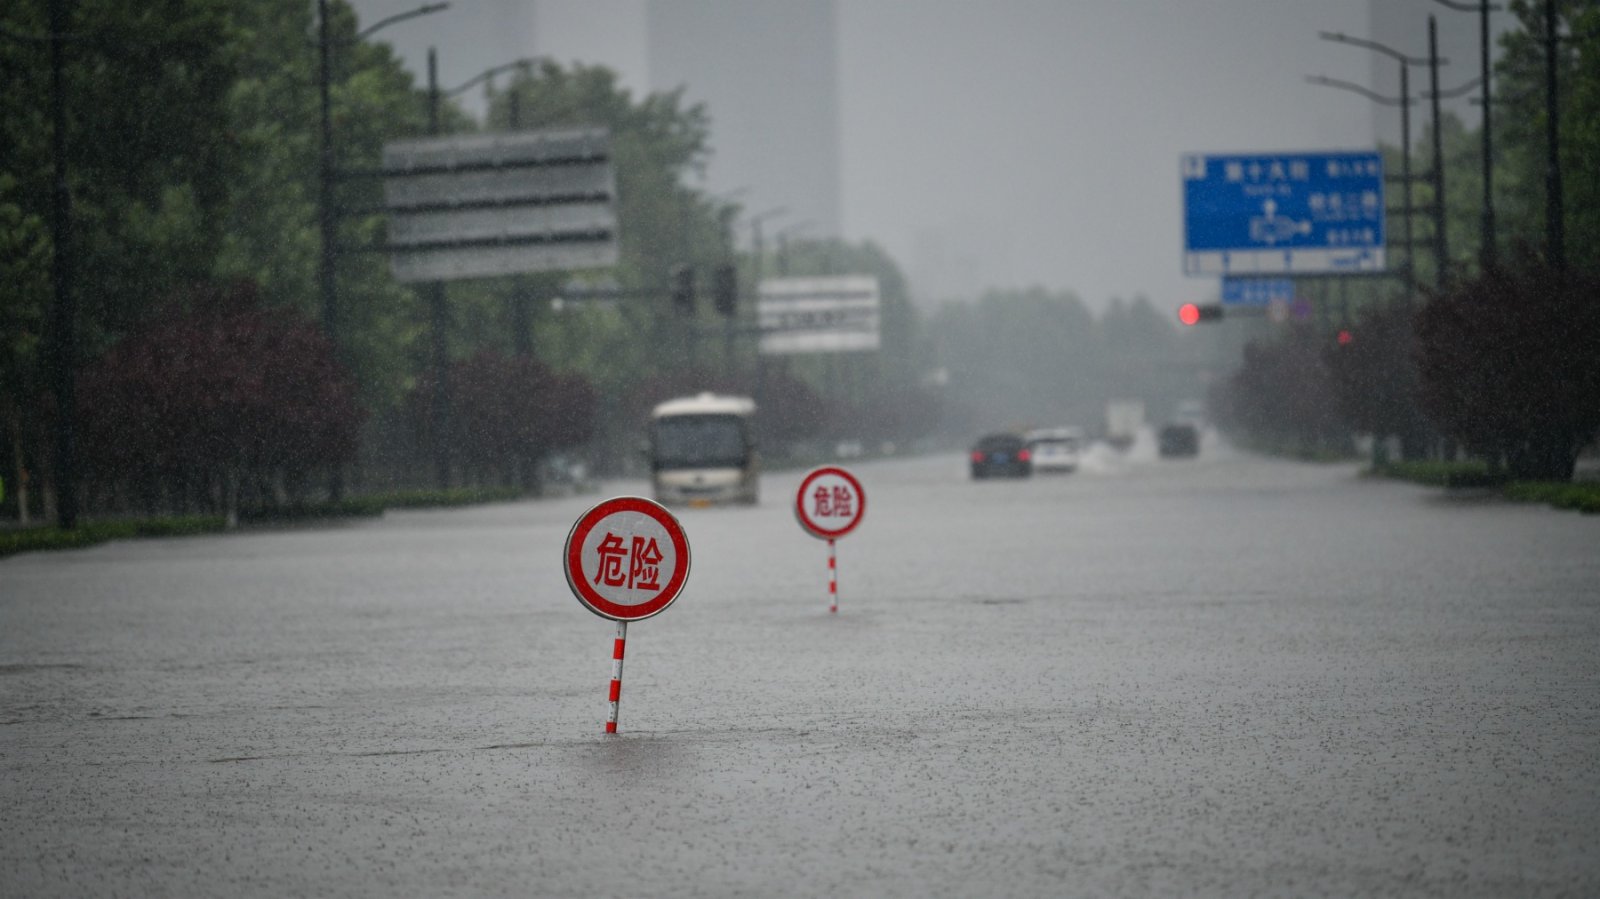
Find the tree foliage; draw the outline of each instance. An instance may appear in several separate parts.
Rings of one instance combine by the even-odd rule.
[[[1506,465],[1513,476],[1525,479],[1570,480],[1578,452],[1600,432],[1600,282],[1593,274],[1560,273],[1530,252],[1523,252],[1512,267],[1497,267],[1459,283],[1431,299],[1420,315],[1418,331],[1422,394],[1435,423],[1477,455]]]
[[[1426,451],[1427,427],[1421,412],[1413,333],[1412,314],[1404,304],[1393,302],[1386,305],[1369,307],[1345,330],[1344,336],[1325,344],[1325,365],[1335,391],[1343,421],[1351,430],[1380,438],[1399,437],[1406,458],[1421,457]]]
[[[84,465],[91,478],[106,483],[229,474],[260,478],[301,474],[315,467],[348,461],[354,454],[362,414],[352,384],[334,358],[330,344],[313,324],[289,309],[261,307],[252,285],[238,284],[227,289],[203,291],[169,307],[119,343],[85,371],[79,396]]]
[[[451,364],[447,380],[449,392],[449,431],[444,437],[463,464],[484,471],[498,471],[509,477],[521,463],[536,462],[553,451],[583,444],[593,435],[597,409],[597,395],[586,379],[576,374],[559,374],[536,360],[486,350]],[[419,381],[412,395],[413,418],[424,443],[431,443],[436,382],[431,373]]]

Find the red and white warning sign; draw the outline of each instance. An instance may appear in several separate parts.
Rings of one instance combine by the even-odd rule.
[[[624,656],[628,623],[658,615],[674,602],[686,582],[690,565],[689,542],[679,522],[661,505],[645,498],[628,496],[606,500],[587,511],[571,528],[563,553],[563,566],[570,588],[581,603],[595,614],[616,621],[606,733],[617,733]]]
[[[865,493],[856,477],[844,468],[827,466],[814,469],[803,478],[796,495],[796,516],[802,528],[818,539],[833,540],[847,535],[861,522],[866,502]]]
[[[836,539],[848,534],[859,524],[863,516],[866,502],[865,493],[856,477],[844,468],[827,466],[812,470],[802,480],[796,494],[796,517],[803,529],[816,538],[827,540],[828,552],[830,614],[838,612],[838,597]]]
[[[691,563],[688,539],[676,518],[662,506],[647,498],[626,496],[600,502],[577,520],[568,536],[563,556],[565,573],[571,589],[582,604],[596,614],[615,621],[637,621],[657,615],[673,603],[685,584]]]

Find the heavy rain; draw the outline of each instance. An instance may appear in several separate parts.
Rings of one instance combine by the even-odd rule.
[[[1600,5],[1584,0],[1215,0],[1211,3],[910,0],[172,0],[16,0],[0,17],[0,861],[0,896],[697,896],[1588,895],[1600,893],[1600,167]]]

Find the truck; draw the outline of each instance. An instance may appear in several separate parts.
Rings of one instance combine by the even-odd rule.
[[[1145,409],[1143,400],[1127,399],[1115,399],[1108,401],[1106,408],[1106,426],[1105,435],[1108,443],[1119,450],[1127,450],[1134,442],[1145,421]]]

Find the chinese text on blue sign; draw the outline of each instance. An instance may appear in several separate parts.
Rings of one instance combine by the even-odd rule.
[[[1184,155],[1182,162],[1185,226],[1184,272],[1191,275],[1231,275],[1382,271],[1385,267],[1385,227],[1382,159],[1377,152],[1256,154],[1252,155]]]
[[[1221,303],[1226,306],[1266,306],[1274,302],[1290,303],[1295,300],[1294,281],[1284,278],[1224,277],[1221,282]]]

